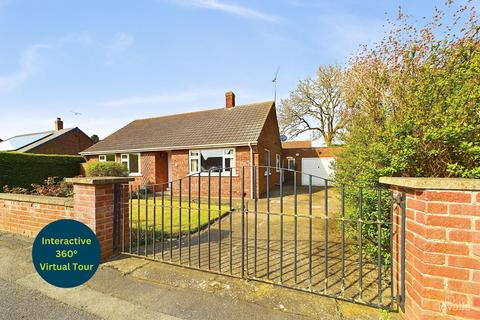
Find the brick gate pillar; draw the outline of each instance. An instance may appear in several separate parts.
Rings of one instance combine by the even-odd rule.
[[[78,178],[67,178],[65,182],[73,184],[74,189],[73,210],[78,220],[89,226],[97,236],[101,249],[101,260],[104,260],[119,252],[122,246],[122,239],[128,244],[129,229],[128,212],[128,182],[133,180],[133,178],[123,177],[97,177],[85,178],[82,177]],[[117,203],[117,213],[121,216],[114,222],[115,216],[114,214],[115,202]],[[114,224],[119,227],[114,232]],[[113,243],[115,234],[117,242]],[[124,230],[124,236],[120,235]]]
[[[480,179],[432,178],[380,178],[380,183],[388,185],[394,193],[406,193],[406,236],[405,307],[399,311],[405,319],[480,319]],[[400,292],[401,211],[399,205],[394,205],[393,238],[393,285],[396,296]]]

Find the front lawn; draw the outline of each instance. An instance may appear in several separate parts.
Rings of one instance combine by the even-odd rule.
[[[163,207],[163,219],[164,223],[163,227],[164,237],[168,238],[172,232],[172,237],[178,237],[181,225],[181,229],[182,234],[188,234],[189,216],[188,201],[182,201],[174,200],[170,203],[170,199],[165,199]],[[200,220],[198,214],[198,204],[192,200],[190,210],[190,233],[196,232],[199,228],[201,229],[207,225],[209,217],[208,212],[208,207],[206,202],[200,205]],[[140,230],[142,235],[145,231],[147,218],[146,199],[141,199],[139,204],[137,199],[133,199],[131,204],[132,206],[132,228],[135,235],[138,227],[138,220],[140,219]],[[157,239],[159,239],[162,232],[162,203],[160,198],[156,198],[155,223],[155,227],[157,234]],[[154,199],[148,199],[148,228],[149,232],[153,232],[154,214]],[[210,221],[212,222],[219,218],[219,206],[216,204],[211,204],[210,209]],[[229,207],[226,205],[222,207],[222,215],[228,214]],[[138,214],[140,206],[140,217]],[[171,232],[170,227],[172,228]],[[180,223],[181,216],[181,224]]]

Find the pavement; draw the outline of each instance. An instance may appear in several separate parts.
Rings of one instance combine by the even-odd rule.
[[[48,297],[38,291],[27,288],[14,283],[8,282],[4,280],[0,280],[0,307],[2,319],[29,319],[33,318],[42,319],[70,319],[74,320],[83,319],[100,319],[100,318],[76,308],[63,303]]]
[[[266,319],[397,319],[397,314],[385,314],[376,309],[268,284],[199,271],[134,257],[120,256],[101,265],[92,279],[85,284],[76,288],[64,289],[51,286],[40,278],[35,271],[31,259],[31,250],[32,240],[0,232],[0,319],[146,319],[233,319],[239,320]]]

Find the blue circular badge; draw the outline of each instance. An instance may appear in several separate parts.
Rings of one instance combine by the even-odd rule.
[[[51,223],[44,227],[37,236],[34,241],[32,251],[32,259],[37,272],[47,282],[57,287],[68,288],[79,286],[89,280],[95,274],[100,262],[100,247],[96,236],[90,228],[83,223],[73,220],[59,220]]]

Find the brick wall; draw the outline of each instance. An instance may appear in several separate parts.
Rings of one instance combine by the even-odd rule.
[[[445,186],[443,190],[438,190],[447,180],[436,179],[431,185],[418,187],[395,185],[390,185],[395,194],[399,192],[406,194],[406,270],[405,277],[406,291],[405,310],[400,310],[405,319],[480,319],[480,186],[472,188],[463,186],[461,190],[448,190],[456,186]],[[400,290],[401,209],[395,205],[393,225],[394,235],[393,259],[394,263],[394,288],[397,295]]]
[[[6,231],[30,237],[35,236],[43,227],[51,222],[61,219],[73,219],[82,220],[81,217],[77,217],[73,210],[73,199],[69,198],[47,197],[26,195],[0,194],[0,230]]]
[[[120,226],[118,230],[126,230],[123,238],[127,244],[129,240],[128,229],[129,225],[128,214],[128,187],[122,187],[130,178],[68,178],[70,182],[74,183],[74,198],[68,198],[7,194],[0,193],[0,230],[32,237],[36,236],[44,226],[54,221],[62,219],[73,219],[88,225],[96,235],[100,243],[102,259],[106,259],[115,253],[113,246],[113,223],[114,194],[115,182],[119,191],[119,213],[125,213],[120,221],[125,226]]]
[[[63,154],[78,155],[82,151],[93,145],[93,143],[90,138],[83,133],[80,129],[77,128],[62,135],[55,139],[41,145],[35,148],[30,151],[31,153],[46,154]]]
[[[276,155],[279,154],[283,157],[283,153],[280,138],[280,136],[275,108],[272,108],[268,115],[258,140],[258,144],[256,150],[258,154],[256,166],[266,166],[267,162],[266,155],[266,149],[270,151],[270,167],[275,167],[276,163]],[[265,168],[260,168],[257,175],[258,187],[259,196],[265,195],[266,190],[267,181],[265,173]],[[280,173],[274,169],[270,170],[269,183],[271,189],[280,184]]]
[[[134,184],[138,185],[155,184],[156,182],[156,158],[157,152],[146,152],[140,154],[141,177],[134,177],[135,179]]]

